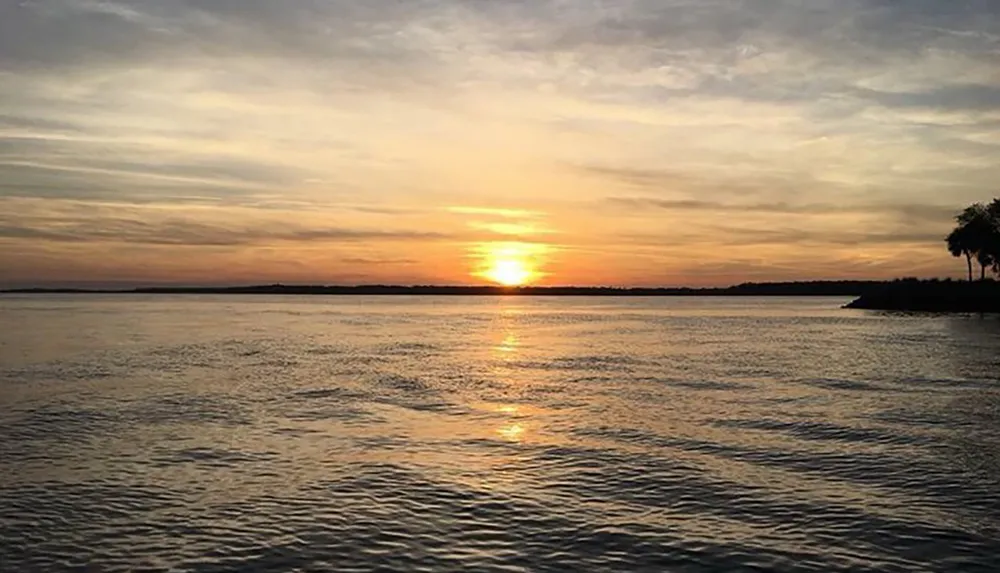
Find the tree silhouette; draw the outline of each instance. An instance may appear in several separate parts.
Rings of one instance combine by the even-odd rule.
[[[994,268],[995,258],[989,251],[983,250],[977,253],[977,261],[980,265],[981,274],[980,276],[980,280],[986,280],[986,271],[988,268],[992,270]]]
[[[969,281],[973,281],[972,270],[972,262],[974,258],[980,265],[980,279],[985,281],[987,268],[1000,275],[1000,199],[996,199],[988,206],[978,203],[971,205],[956,217],[958,225],[946,239],[949,251],[955,257],[965,256],[967,260]]]
[[[968,270],[968,279],[971,283],[973,279],[973,265],[972,261],[974,253],[973,242],[966,227],[960,226],[953,230],[949,235],[946,240],[950,253],[955,257],[965,256],[967,260]]]
[[[993,230],[989,237],[987,247],[991,259],[993,272],[1000,278],[1000,198],[993,200],[987,207],[987,212],[993,224]]]

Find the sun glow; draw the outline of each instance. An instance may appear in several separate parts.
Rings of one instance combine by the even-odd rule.
[[[528,285],[538,280],[543,275],[539,270],[541,254],[545,252],[545,247],[541,245],[524,243],[490,243],[477,246],[473,255],[480,260],[479,268],[475,275],[501,285],[510,287]]]
[[[529,282],[533,274],[522,261],[514,260],[497,260],[487,274],[488,278],[504,286],[517,286],[525,284]]]

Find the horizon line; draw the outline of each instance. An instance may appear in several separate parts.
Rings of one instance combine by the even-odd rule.
[[[590,293],[653,294],[773,293],[850,295],[859,294],[859,287],[870,287],[900,282],[955,282],[954,278],[928,278],[904,277],[892,279],[826,279],[787,281],[746,282],[724,286],[585,286],[571,285],[549,286],[522,285],[516,286],[493,285],[373,284],[338,285],[272,283],[268,284],[218,286],[192,286],[170,285],[123,287],[51,287],[37,286],[0,289],[0,294],[268,294],[326,294],[337,295],[422,294],[426,295],[443,294],[586,294]]]

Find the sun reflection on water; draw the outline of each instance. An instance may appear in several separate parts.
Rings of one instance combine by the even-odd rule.
[[[513,358],[521,351],[523,344],[521,329],[521,316],[524,312],[519,303],[514,302],[505,297],[501,301],[489,331],[490,345],[496,359],[507,361]]]
[[[501,353],[506,354],[514,353],[518,351],[520,344],[520,339],[515,333],[507,333],[504,337],[500,344],[496,346],[496,350]]]
[[[507,441],[518,443],[523,441],[529,428],[528,420],[535,415],[536,409],[531,406],[503,403],[486,403],[478,406],[481,410],[489,412],[496,418],[501,418],[501,422],[493,431],[503,439]]]
[[[520,443],[526,430],[525,424],[515,422],[501,427],[497,432],[500,436],[509,441]]]

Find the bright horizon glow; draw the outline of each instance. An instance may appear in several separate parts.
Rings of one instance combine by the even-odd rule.
[[[473,276],[485,279],[500,285],[510,287],[530,285],[541,278],[542,274],[539,269],[543,262],[542,255],[549,250],[546,245],[515,242],[501,242],[478,245],[473,251],[473,257],[479,260],[478,269],[473,272]]]
[[[528,269],[523,261],[511,259],[494,261],[492,268],[487,272],[487,276],[492,280],[504,286],[521,286],[527,284],[534,274]]]

